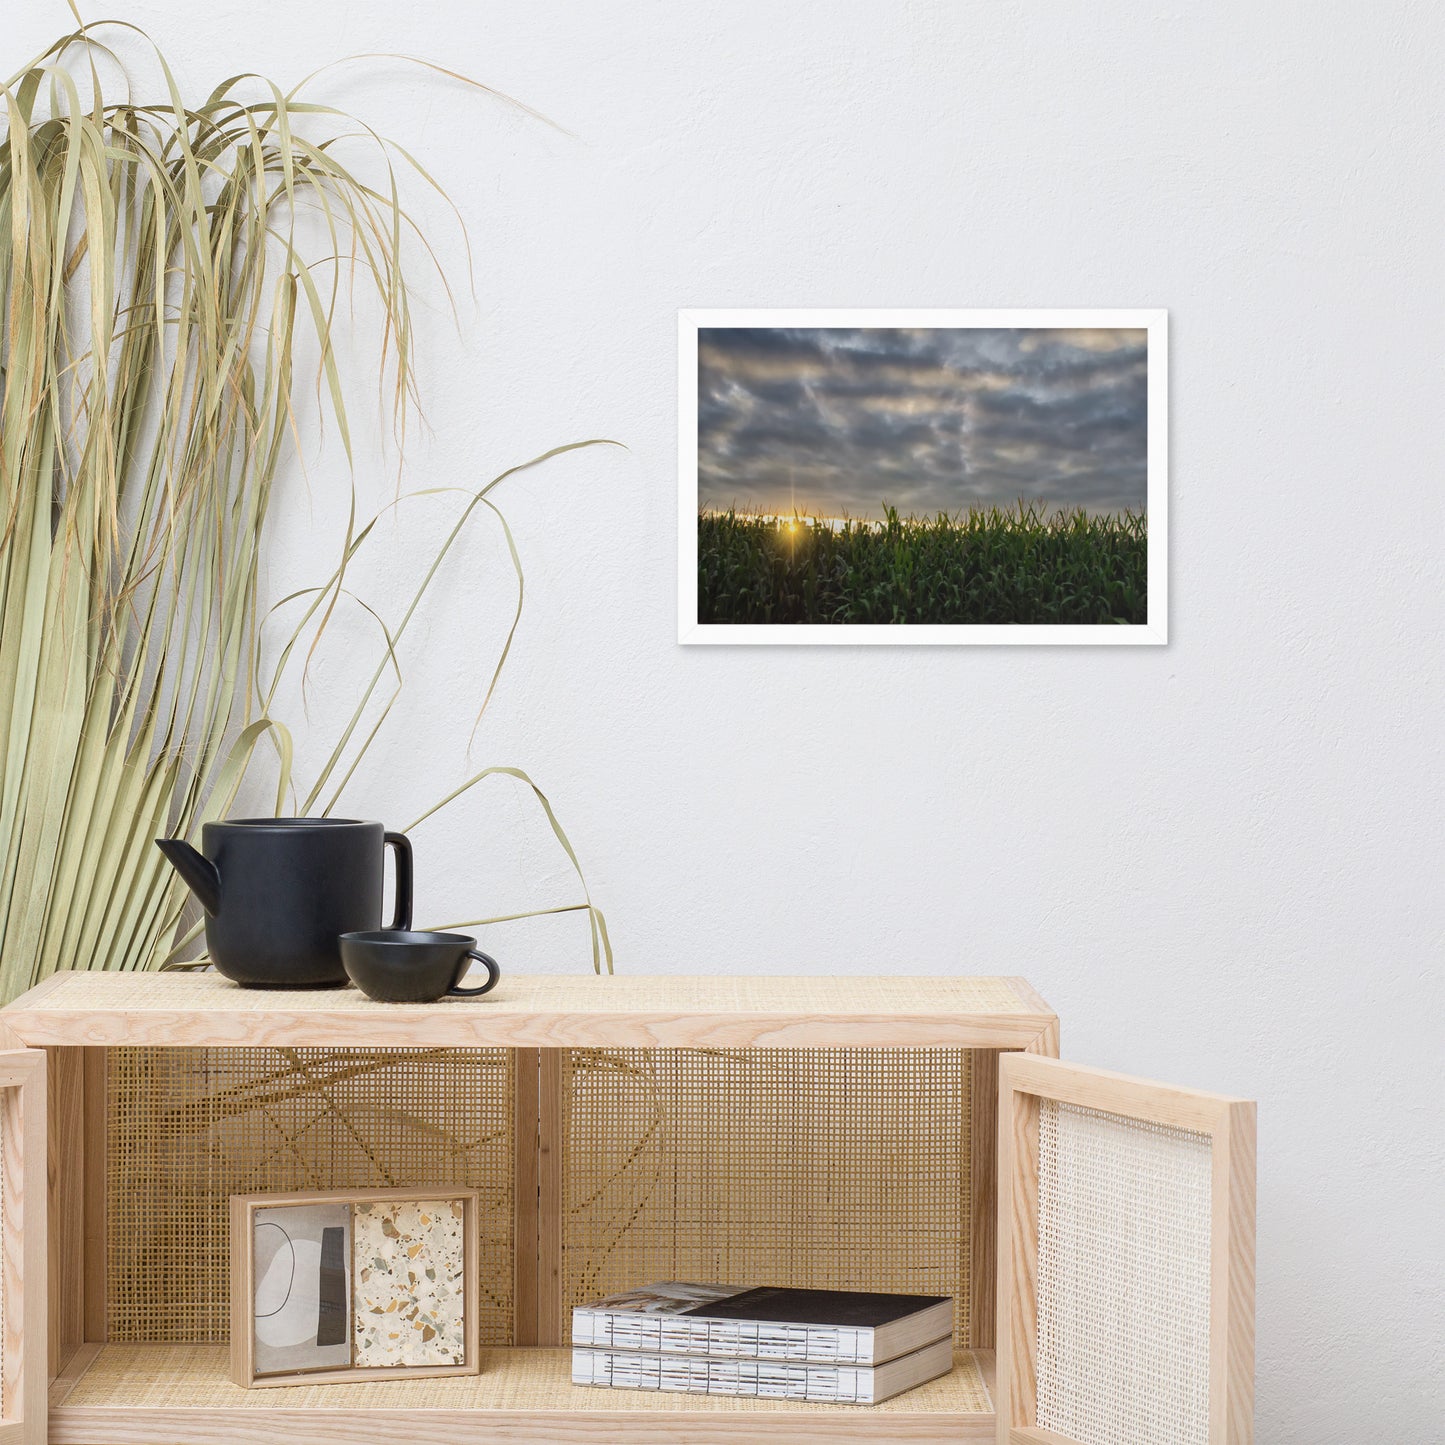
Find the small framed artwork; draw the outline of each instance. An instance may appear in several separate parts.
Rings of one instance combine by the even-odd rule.
[[[446,1186],[426,1189],[245,1195],[231,1197],[231,1374],[237,1385],[258,1386],[477,1373],[479,1369],[478,1269],[478,1197],[476,1191]]]
[[[688,644],[1163,644],[1167,642],[1167,315],[1159,310],[692,310],[679,313],[679,641]]]

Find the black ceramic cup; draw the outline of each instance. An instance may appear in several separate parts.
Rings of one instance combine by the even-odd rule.
[[[372,930],[340,934],[339,941],[340,958],[351,982],[372,1000],[401,1003],[428,1003],[447,995],[474,997],[487,993],[497,984],[501,970],[494,959],[476,949],[476,939],[460,934],[398,930]],[[466,989],[459,986],[470,960],[476,959],[486,967],[489,977],[483,985]]]

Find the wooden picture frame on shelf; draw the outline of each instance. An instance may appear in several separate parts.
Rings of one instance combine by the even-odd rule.
[[[230,1347],[231,1379],[240,1386],[257,1387],[468,1375],[479,1373],[479,1191],[450,1184],[418,1188],[260,1193],[230,1197],[231,1316]],[[269,1332],[257,1329],[258,1319],[272,1320]]]

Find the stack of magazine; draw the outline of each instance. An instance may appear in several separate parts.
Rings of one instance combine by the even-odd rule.
[[[826,1403],[873,1404],[945,1374],[952,1368],[953,1301],[947,1297],[765,1287],[747,1288],[666,1282],[612,1296],[573,1310],[572,1380],[575,1385],[764,1397]]]

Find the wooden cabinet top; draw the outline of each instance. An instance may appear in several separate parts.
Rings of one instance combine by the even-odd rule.
[[[0,1011],[0,1027],[27,1046],[526,1047],[966,1047],[1052,1051],[1058,1020],[1037,993],[1020,978],[918,977],[794,977],[657,975],[505,975],[496,989],[478,1001],[453,998],[427,1005],[378,1004],[349,989],[278,991],[242,989],[214,973],[59,972]]]

